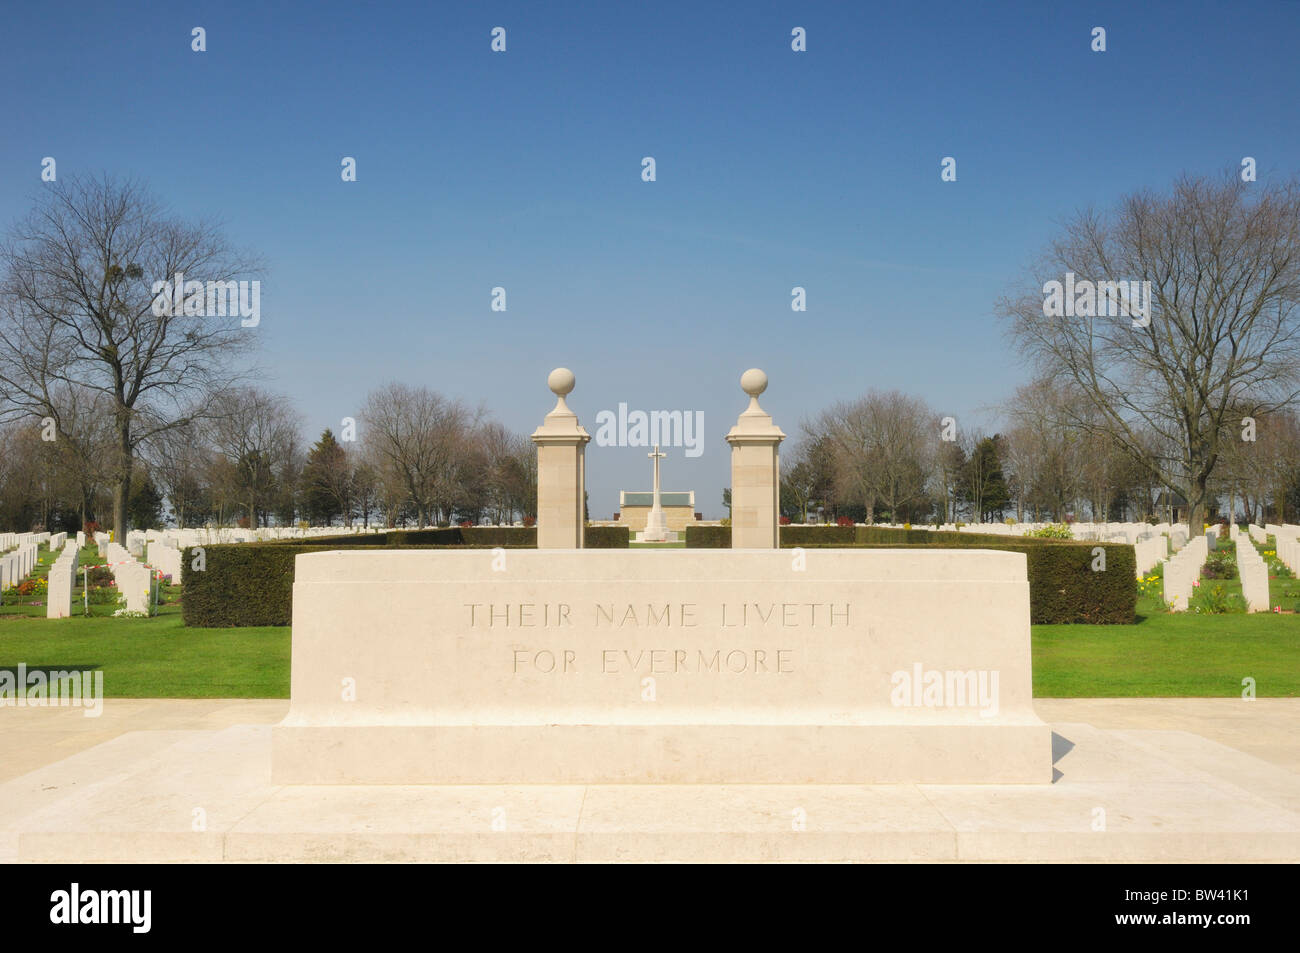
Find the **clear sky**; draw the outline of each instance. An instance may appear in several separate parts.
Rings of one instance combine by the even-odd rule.
[[[1300,2],[934,3],[262,3],[9,4],[3,15],[0,223],[6,226],[30,206],[45,155],[57,158],[59,175],[88,172],[140,177],[179,214],[220,218],[232,239],[266,257],[260,328],[264,384],[293,397],[313,434],[357,412],[367,390],[390,379],[425,385],[489,408],[509,427],[529,433],[552,405],[546,373],[563,364],[578,376],[570,404],[593,435],[601,409],[702,411],[705,452],[690,459],[677,447],[664,462],[664,489],[694,489],[705,516],[718,516],[730,468],[724,435],[746,403],[738,376],[753,365],[770,374],[763,405],[792,438],[806,415],[872,388],[904,388],[969,426],[998,424],[991,408],[1024,380],[992,312],[997,297],[1017,284],[1060,220],[1143,187],[1166,188],[1180,172],[1213,173],[1255,156],[1262,180],[1300,170]],[[609,517],[620,489],[649,489],[645,449],[590,446],[587,460],[592,517]],[[357,158],[357,182],[340,181],[342,157]],[[957,182],[940,182],[942,157],[957,159]],[[492,287],[506,288],[508,311],[490,310]],[[642,156],[656,158],[657,182],[641,181]],[[807,312],[791,312],[792,287],[806,288]],[[192,27],[206,28],[207,52],[191,51]],[[1107,52],[1089,49],[1094,26],[1106,28]],[[506,53],[490,51],[494,26],[506,28]],[[793,27],[807,30],[807,52],[791,51]]]

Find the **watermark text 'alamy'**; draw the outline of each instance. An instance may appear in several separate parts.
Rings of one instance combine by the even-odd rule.
[[[215,317],[240,316],[242,327],[256,327],[260,322],[260,280],[222,281],[185,281],[183,273],[177,272],[171,280],[158,280],[152,284],[154,316],[182,315],[197,317]]]
[[[1043,311],[1045,317],[1131,317],[1133,328],[1147,327],[1150,323],[1151,311],[1151,281],[1109,280],[1094,282],[1088,279],[1077,279],[1073,272],[1066,272],[1064,281],[1050,280],[1043,285],[1044,302]]]

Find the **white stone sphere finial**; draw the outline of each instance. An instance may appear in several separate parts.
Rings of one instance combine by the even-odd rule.
[[[550,390],[562,399],[573,391],[577,379],[571,370],[561,367],[551,371],[546,382]]]
[[[576,378],[573,372],[567,368],[560,367],[551,371],[547,379],[548,387],[557,397],[557,403],[551,414],[558,414],[568,415],[572,413],[569,409],[565,400],[566,395],[572,392],[576,383]]]
[[[751,368],[743,373],[741,380],[741,388],[752,398],[756,398],[765,391],[768,385],[768,378],[765,372],[756,368]]]
[[[746,413],[763,413],[758,403],[758,396],[764,392],[768,385],[768,378],[765,372],[757,368],[751,368],[743,373],[741,377],[741,386],[743,390],[750,398],[750,403]]]

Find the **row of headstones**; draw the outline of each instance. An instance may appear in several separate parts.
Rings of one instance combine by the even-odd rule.
[[[1201,569],[1208,557],[1208,542],[1206,536],[1197,536],[1185,544],[1165,563],[1163,579],[1163,601],[1175,611],[1186,611],[1195,583],[1199,580]]]
[[[66,534],[56,534],[65,538],[60,541],[61,552],[49,569],[47,595],[47,618],[66,618],[71,616],[73,591],[75,587],[79,550],[73,541],[67,540]],[[53,537],[50,548],[55,549]]]
[[[1017,523],[1013,524],[999,523],[968,523],[959,525],[955,523],[943,523],[936,527],[916,524],[911,524],[912,529],[931,529],[942,532],[960,532],[1020,536],[1032,530],[1040,529],[1049,524],[1043,523]],[[876,523],[872,525],[890,528],[907,528],[908,524],[882,523]]]
[[[1172,528],[1170,524],[1126,523],[1070,523],[1073,538],[1081,540],[1093,540],[1134,544],[1140,541],[1169,533]],[[937,527],[938,531],[949,531],[1014,536],[1022,536],[1042,529],[1053,524],[1037,522],[1010,523],[973,523],[958,525],[954,523],[945,523]],[[899,524],[876,524],[887,526],[896,526]]]
[[[1266,533],[1274,536],[1277,556],[1293,573],[1300,577],[1300,526],[1267,524],[1264,529]]]
[[[1170,531],[1176,529],[1168,524],[1128,523],[1078,523],[1070,525],[1074,539],[1101,541],[1135,546],[1135,577],[1140,578],[1168,556],[1170,551]],[[965,524],[960,527],[950,522],[937,527],[938,531],[960,531],[1012,536],[1022,536],[1052,524],[1031,522],[1027,523]],[[1186,543],[1186,532],[1181,532],[1175,547],[1180,549]],[[902,528],[895,524],[876,524],[885,526]]]
[[[115,584],[121,596],[125,601],[125,609],[132,612],[149,612],[152,592],[152,571],[142,563],[135,559],[126,548],[114,542],[108,542],[103,551],[109,568],[113,575]]]
[[[1168,524],[1128,523],[1071,523],[1071,531],[1074,539],[1133,545],[1135,552],[1135,577],[1140,578],[1170,555],[1171,535],[1176,530],[1179,534],[1174,543],[1175,549],[1181,549],[1186,540],[1186,533]],[[968,531],[1000,533],[1004,535],[1023,535],[1051,524],[1039,523],[1018,523],[1014,524],[980,524],[963,527]],[[939,529],[947,529],[952,524],[946,524]]]
[[[144,558],[152,542],[163,542],[179,550],[187,547],[228,543],[241,543],[288,539],[298,539],[324,536],[373,534],[384,530],[380,527],[280,527],[249,529],[222,527],[208,527],[192,529],[132,530],[127,533],[126,548],[138,558]]]
[[[1257,549],[1250,541],[1253,535],[1243,539],[1238,528],[1235,524],[1230,527],[1230,533],[1236,544],[1236,560],[1244,599],[1250,612],[1269,611],[1270,601],[1267,565]]]
[[[144,560],[151,567],[179,583],[181,576],[182,551],[187,547],[227,543],[242,543],[286,539],[297,539],[337,535],[360,534],[372,534],[384,531],[382,527],[349,527],[324,526],[320,527],[306,527],[260,528],[256,530],[233,528],[213,528],[128,531],[126,549],[135,558]],[[101,536],[100,541],[100,554],[108,543],[107,536]],[[80,544],[84,546],[84,534],[79,534]]]
[[[16,586],[31,573],[37,564],[40,544],[49,540],[49,533],[26,533],[24,534],[5,534],[11,541],[12,550],[0,558],[0,589],[7,589]]]
[[[10,533],[0,533],[0,552],[4,552],[29,543],[47,543],[51,551],[61,548],[69,535],[63,532],[52,534],[46,532],[36,533]],[[79,537],[84,535],[78,533]]]
[[[165,576],[169,576],[173,584],[179,584],[181,580],[182,551],[168,539],[155,539],[148,541],[146,551],[146,563]]]
[[[1148,534],[1134,543],[1136,576],[1140,578],[1169,556],[1169,539],[1165,534]]]
[[[1206,528],[1204,535],[1193,538],[1193,546],[1185,546],[1185,532],[1177,527],[1170,537],[1171,545],[1179,554],[1167,563],[1165,569],[1165,601],[1179,611],[1185,610],[1209,553],[1217,550],[1219,535],[1217,527]],[[1236,559],[1245,602],[1249,611],[1269,611],[1268,566],[1254,546],[1243,542],[1240,528],[1235,524],[1229,524],[1229,536],[1236,545]],[[1264,540],[1267,535],[1251,524],[1248,529],[1249,538]]]
[[[1113,542],[1132,542],[1135,548],[1135,571],[1139,578],[1166,558],[1171,547],[1176,553],[1185,551],[1187,534],[1180,526],[1137,524],[1074,524],[1075,538],[1091,538]],[[1174,578],[1168,585],[1173,595],[1166,594],[1166,601],[1183,610],[1209,553],[1217,548],[1218,530],[1211,526],[1204,535],[1204,553],[1199,545],[1173,566]],[[1268,573],[1267,565],[1254,547],[1238,545],[1237,559],[1244,597],[1250,611],[1269,611]],[[1300,527],[1270,525],[1263,529],[1252,524],[1248,526],[1249,537],[1263,544],[1271,533],[1278,542],[1279,557],[1300,575],[1300,543],[1295,542],[1300,536]],[[1236,542],[1241,534],[1237,524],[1229,524],[1229,535]],[[1282,553],[1293,553],[1294,566]]]
[[[1248,523],[1247,530],[1248,540],[1244,539],[1238,526],[1230,523],[1229,536],[1236,544],[1236,558],[1244,599],[1250,612],[1269,611],[1270,605],[1267,564],[1251,541],[1266,545],[1269,534],[1275,537],[1278,558],[1300,576],[1300,526],[1267,524],[1264,528]],[[1192,541],[1197,544],[1204,542],[1204,551],[1188,549],[1189,557],[1174,567],[1173,592],[1185,598],[1171,598],[1170,565],[1174,564],[1177,557],[1165,566],[1166,602],[1174,602],[1175,608],[1184,609],[1193,584],[1199,577],[1200,569],[1209,553],[1217,548],[1218,530],[1210,527],[1205,535]],[[1197,563],[1194,571],[1187,575],[1192,562]]]

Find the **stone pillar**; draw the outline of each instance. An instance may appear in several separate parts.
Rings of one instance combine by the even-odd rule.
[[[741,387],[750,398],[749,405],[725,438],[732,448],[731,512],[732,549],[774,549],[779,547],[779,444],[786,436],[759,405],[757,397],[767,388],[767,375],[759,369],[749,369],[741,377]]]
[[[548,377],[548,387],[558,396],[557,404],[531,436],[538,448],[537,544],[539,549],[581,549],[584,541],[585,447],[591,438],[564,400],[575,386],[575,375],[567,368],[556,368]]]

